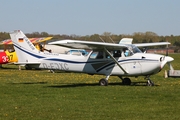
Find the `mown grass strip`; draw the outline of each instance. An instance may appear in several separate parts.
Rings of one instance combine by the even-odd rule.
[[[92,76],[86,74],[68,73],[50,73],[46,70],[23,70],[19,71],[17,66],[9,66],[3,65],[4,69],[0,69],[0,119],[63,119],[75,119],[80,120],[93,119],[106,120],[113,119],[111,120],[121,119],[132,120],[136,119],[141,120],[147,119],[166,120],[179,119],[180,117],[179,110],[180,112],[180,78],[172,78],[164,79],[164,70],[169,68],[167,66],[158,74],[151,77],[151,79],[155,82],[156,86],[152,87],[145,86],[145,82],[144,77],[132,78],[133,84],[130,86],[122,86],[121,81],[118,77],[111,76],[109,80],[110,84],[106,87],[99,86],[98,82],[103,76],[96,75]],[[172,56],[175,57],[175,61],[172,63],[175,69],[180,69],[178,61],[180,55],[178,54]]]

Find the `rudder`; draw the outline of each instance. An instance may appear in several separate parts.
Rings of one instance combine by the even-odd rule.
[[[10,36],[13,42],[15,50],[17,54],[18,58],[18,62],[21,63],[26,63],[37,62],[38,56],[37,58],[37,53],[39,53],[39,52],[31,42],[21,30],[16,30],[12,32],[11,31]]]

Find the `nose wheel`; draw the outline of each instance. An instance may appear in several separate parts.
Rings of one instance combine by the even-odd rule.
[[[147,86],[154,86],[154,82],[149,79],[147,82]]]

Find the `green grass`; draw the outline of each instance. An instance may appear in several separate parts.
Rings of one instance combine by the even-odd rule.
[[[180,112],[180,78],[164,78],[164,70],[169,68],[167,66],[159,73],[150,78],[157,84],[153,87],[145,86],[145,81],[143,77],[131,78],[133,83],[135,83],[130,86],[122,86],[121,81],[118,77],[111,76],[109,80],[109,86],[103,87],[98,85],[99,79],[105,77],[97,75],[91,76],[86,74],[68,73],[50,73],[46,70],[23,70],[19,71],[17,66],[3,65],[4,69],[0,69],[0,119],[6,120],[37,119],[55,119],[65,120],[69,119],[76,120],[90,120],[88,119],[97,120],[115,120],[119,119],[134,120],[143,120],[148,119],[163,120],[161,119],[168,120],[179,119],[180,117],[179,110]],[[178,61],[180,58],[180,54],[171,54],[176,59],[172,64],[175,69],[180,69],[180,65]]]

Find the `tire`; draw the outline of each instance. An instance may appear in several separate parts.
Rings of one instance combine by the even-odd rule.
[[[122,84],[125,85],[131,85],[131,80],[129,78],[125,78],[122,80]]]
[[[148,86],[154,86],[154,82],[150,80],[148,80],[147,85]]]
[[[32,68],[27,65],[25,65],[25,69],[28,70],[32,70]]]
[[[108,85],[108,81],[106,79],[102,79],[99,81],[99,85],[102,86],[107,86]]]

